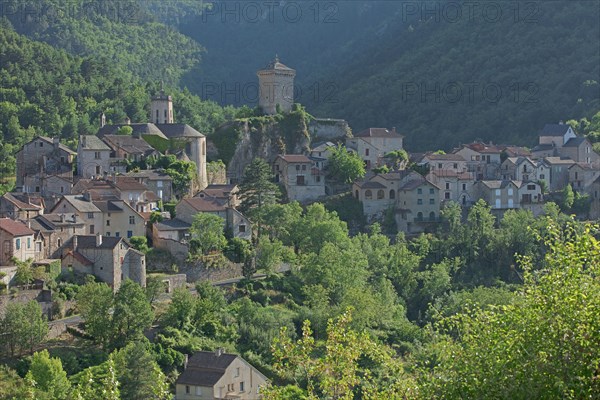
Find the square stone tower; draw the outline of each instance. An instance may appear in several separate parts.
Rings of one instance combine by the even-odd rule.
[[[173,105],[172,96],[166,95],[161,84],[161,90],[159,94],[152,97],[151,102],[151,121],[156,124],[170,124],[174,123],[173,109]]]
[[[259,105],[265,114],[272,115],[277,114],[277,104],[280,108],[283,112],[291,112],[294,101],[294,79],[296,75],[296,71],[288,67],[279,61],[277,55],[274,60],[269,63],[265,68],[257,72],[259,80]]]

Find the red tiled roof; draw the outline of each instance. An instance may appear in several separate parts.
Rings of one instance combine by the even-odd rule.
[[[480,153],[488,153],[492,154],[501,153],[502,151],[498,146],[491,144],[488,145],[484,143],[472,143],[470,144],[465,145],[465,146],[471,149]]]
[[[182,201],[185,202],[195,210],[199,212],[220,212],[226,210],[226,206],[222,202],[215,198],[209,197],[196,197],[192,198],[186,199]]]
[[[24,223],[7,218],[0,218],[0,229],[4,230],[13,236],[20,236],[33,235],[35,232],[26,225]]]
[[[128,191],[133,190],[140,190],[144,191],[149,189],[145,184],[141,183],[134,178],[130,177],[116,177],[115,182],[113,183],[115,187],[122,191],[124,190]]]
[[[294,154],[289,154],[287,155],[279,155],[278,157],[282,158],[285,161],[289,163],[310,163],[312,162],[308,157],[304,155]]]

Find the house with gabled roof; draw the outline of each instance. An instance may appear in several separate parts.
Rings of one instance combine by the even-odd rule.
[[[552,145],[556,148],[560,148],[564,146],[571,138],[575,138],[576,135],[571,126],[567,124],[564,124],[562,121],[558,124],[546,124],[540,132],[539,135],[539,145]]]
[[[275,182],[279,183],[283,186],[290,201],[306,202],[316,200],[325,196],[325,181],[323,173],[316,165],[314,160],[304,155],[298,154],[289,154],[285,155],[278,155],[273,163],[273,167],[275,178]]]
[[[124,238],[112,236],[108,237],[99,234],[97,235],[74,235],[68,245],[68,249],[62,259],[62,268],[80,274],[88,274],[93,275],[110,286],[116,292],[124,280],[130,279],[144,287],[146,283],[146,262],[144,254],[134,249]]]
[[[440,190],[440,203],[443,204],[450,201],[455,202],[463,206],[468,206],[472,204],[472,188],[474,183],[473,174],[468,172],[456,172],[452,170],[442,170],[436,169],[428,173],[427,178],[429,180],[438,186]]]
[[[591,143],[588,138],[582,137],[575,137],[569,139],[562,147],[559,151],[562,157],[567,157],[578,163],[584,163],[595,167],[596,169],[600,168],[600,155],[594,151]]]
[[[398,229],[410,233],[417,233],[426,229],[428,224],[437,222],[439,218],[440,202],[440,187],[416,172],[408,170],[402,170],[384,174],[370,175],[364,179],[353,184],[352,193],[363,204],[363,211],[369,220],[380,219],[385,211],[391,210],[395,211],[395,217]]]
[[[113,135],[107,134],[102,137],[102,140],[112,149],[111,156],[112,158],[121,159],[138,162],[152,156],[158,157],[161,154],[151,146],[143,139],[140,137],[132,135]]]
[[[354,151],[365,161],[365,167],[369,170],[378,166],[382,165],[382,159],[390,152],[403,149],[403,142],[404,136],[398,133],[394,127],[390,130],[384,128],[368,128],[354,135],[353,137],[346,139],[346,146],[349,150]]]
[[[239,192],[239,187],[235,184],[211,184],[204,189],[197,193],[194,197],[206,197],[218,199],[226,202],[227,205],[231,207],[236,208],[240,205],[240,201],[238,196]]]
[[[230,206],[227,199],[221,199],[209,196],[182,199],[175,207],[175,212],[178,219],[192,226],[195,215],[199,213],[207,213],[220,216],[225,221],[227,229],[231,230],[233,236],[245,239],[251,239],[252,235],[251,222],[242,214],[234,208]]]
[[[172,178],[163,170],[141,170],[139,171],[134,171],[128,172],[125,176],[130,177],[147,186],[148,190],[149,190],[156,194],[159,199],[164,202],[172,201],[174,194],[173,195]]]
[[[575,163],[572,159],[568,158],[556,157],[544,157],[544,163],[548,166],[550,173],[549,188],[550,192],[562,190],[569,182],[569,168]]]
[[[91,235],[100,234],[107,236],[125,237],[140,236],[145,236],[145,220],[143,216],[135,210],[126,202],[118,198],[106,199],[94,199],[89,192],[85,192],[81,195],[70,195],[64,196],[60,199],[52,210],[52,213],[75,214],[77,218],[86,224],[86,232]]]
[[[43,136],[39,136],[24,145],[16,154],[16,190],[31,193],[40,193],[42,188],[41,179],[46,176],[54,176],[58,175],[73,182],[73,164],[76,153],[61,143],[59,138],[51,138]]]
[[[429,225],[439,222],[440,212],[440,189],[437,185],[423,177],[420,179],[411,180],[401,185],[398,189],[398,196],[395,218],[399,230],[411,233],[417,233],[425,231]]]
[[[114,172],[111,168],[112,161],[111,156],[112,149],[98,137],[91,135],[80,135],[79,140],[77,154],[77,171],[79,177],[88,179],[95,177],[101,177]]]
[[[428,167],[428,171],[447,171],[455,173],[462,173],[467,171],[467,163],[463,156],[451,153],[447,154],[440,154],[432,152],[429,152],[424,154],[422,158],[416,163]]]
[[[568,168],[569,174],[569,183],[575,191],[582,193],[586,192],[588,187],[600,176],[600,170],[593,168],[590,164],[586,163],[574,163]]]
[[[44,213],[45,207],[45,201],[38,195],[27,193],[19,193],[15,192],[13,193],[6,193],[0,197],[0,217],[5,218],[3,217],[14,219],[27,220],[36,216]]]
[[[474,186],[474,191],[476,198],[485,200],[491,207],[495,211],[502,211],[510,209],[518,209],[525,205],[538,204],[543,202],[543,196],[540,185],[536,182],[531,181],[527,182],[512,180],[485,180],[476,182]]]
[[[145,185],[134,178],[125,176],[109,176],[105,179],[80,179],[73,188],[72,194],[81,194],[85,192],[89,192],[94,200],[109,199],[120,199],[126,202],[138,212],[150,212],[158,208],[158,203],[160,198]]]
[[[503,180],[533,181],[538,181],[537,173],[538,163],[528,157],[509,157],[501,164],[499,178]]]
[[[76,214],[49,213],[41,215],[29,220],[31,229],[35,231],[43,242],[43,248],[44,252],[42,258],[48,259],[61,258],[63,254],[62,250],[64,245],[69,242],[74,235],[86,235],[86,226],[83,220],[77,218]]]
[[[488,144],[481,142],[476,142],[463,145],[459,148],[454,150],[453,153],[461,156],[467,161],[467,172],[473,173],[476,180],[491,179],[495,179],[500,167],[503,148],[493,144],[492,143]]]
[[[320,143],[316,145],[311,149],[310,156],[314,159],[321,163],[316,166],[322,169],[325,168],[327,164],[327,161],[331,155],[331,150],[337,147],[333,142],[328,141],[326,142]]]
[[[267,378],[259,371],[241,357],[233,354],[229,354],[220,349],[213,352],[201,351],[194,354],[185,362],[183,371],[175,382],[176,392],[175,400],[227,399],[256,400],[261,399],[260,390],[268,384]]]
[[[36,233],[31,228],[21,221],[16,221],[9,218],[0,218],[0,244],[1,248],[0,257],[0,265],[13,265],[12,259],[14,258],[20,261],[35,260],[41,258],[42,252],[41,245],[36,245]],[[38,251],[36,253],[36,246]]]

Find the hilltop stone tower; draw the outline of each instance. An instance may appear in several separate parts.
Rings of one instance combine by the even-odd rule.
[[[281,63],[277,55],[274,60],[269,63],[265,68],[257,72],[259,83],[259,105],[265,114],[272,115],[276,114],[278,104],[283,112],[291,112],[294,101],[294,79],[296,75],[296,71]]]
[[[160,93],[152,97],[151,102],[151,121],[156,124],[170,124],[174,123],[173,109],[173,105],[172,96],[165,94],[162,83]]]

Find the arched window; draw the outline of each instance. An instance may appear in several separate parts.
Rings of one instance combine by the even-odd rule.
[[[424,220],[423,219],[423,214],[422,212],[418,212],[417,216],[417,220],[420,221]]]
[[[395,190],[391,189],[393,190],[390,190],[389,194],[389,198],[391,199],[395,199]]]
[[[379,191],[378,189],[377,195],[377,199],[382,200],[380,199],[384,199],[384,190],[380,189]]]
[[[435,212],[431,211],[433,212],[430,212],[429,216],[429,220],[431,221],[435,221],[436,217]]]
[[[371,190],[366,190],[365,193],[365,198],[368,199],[372,199],[372,194]]]

